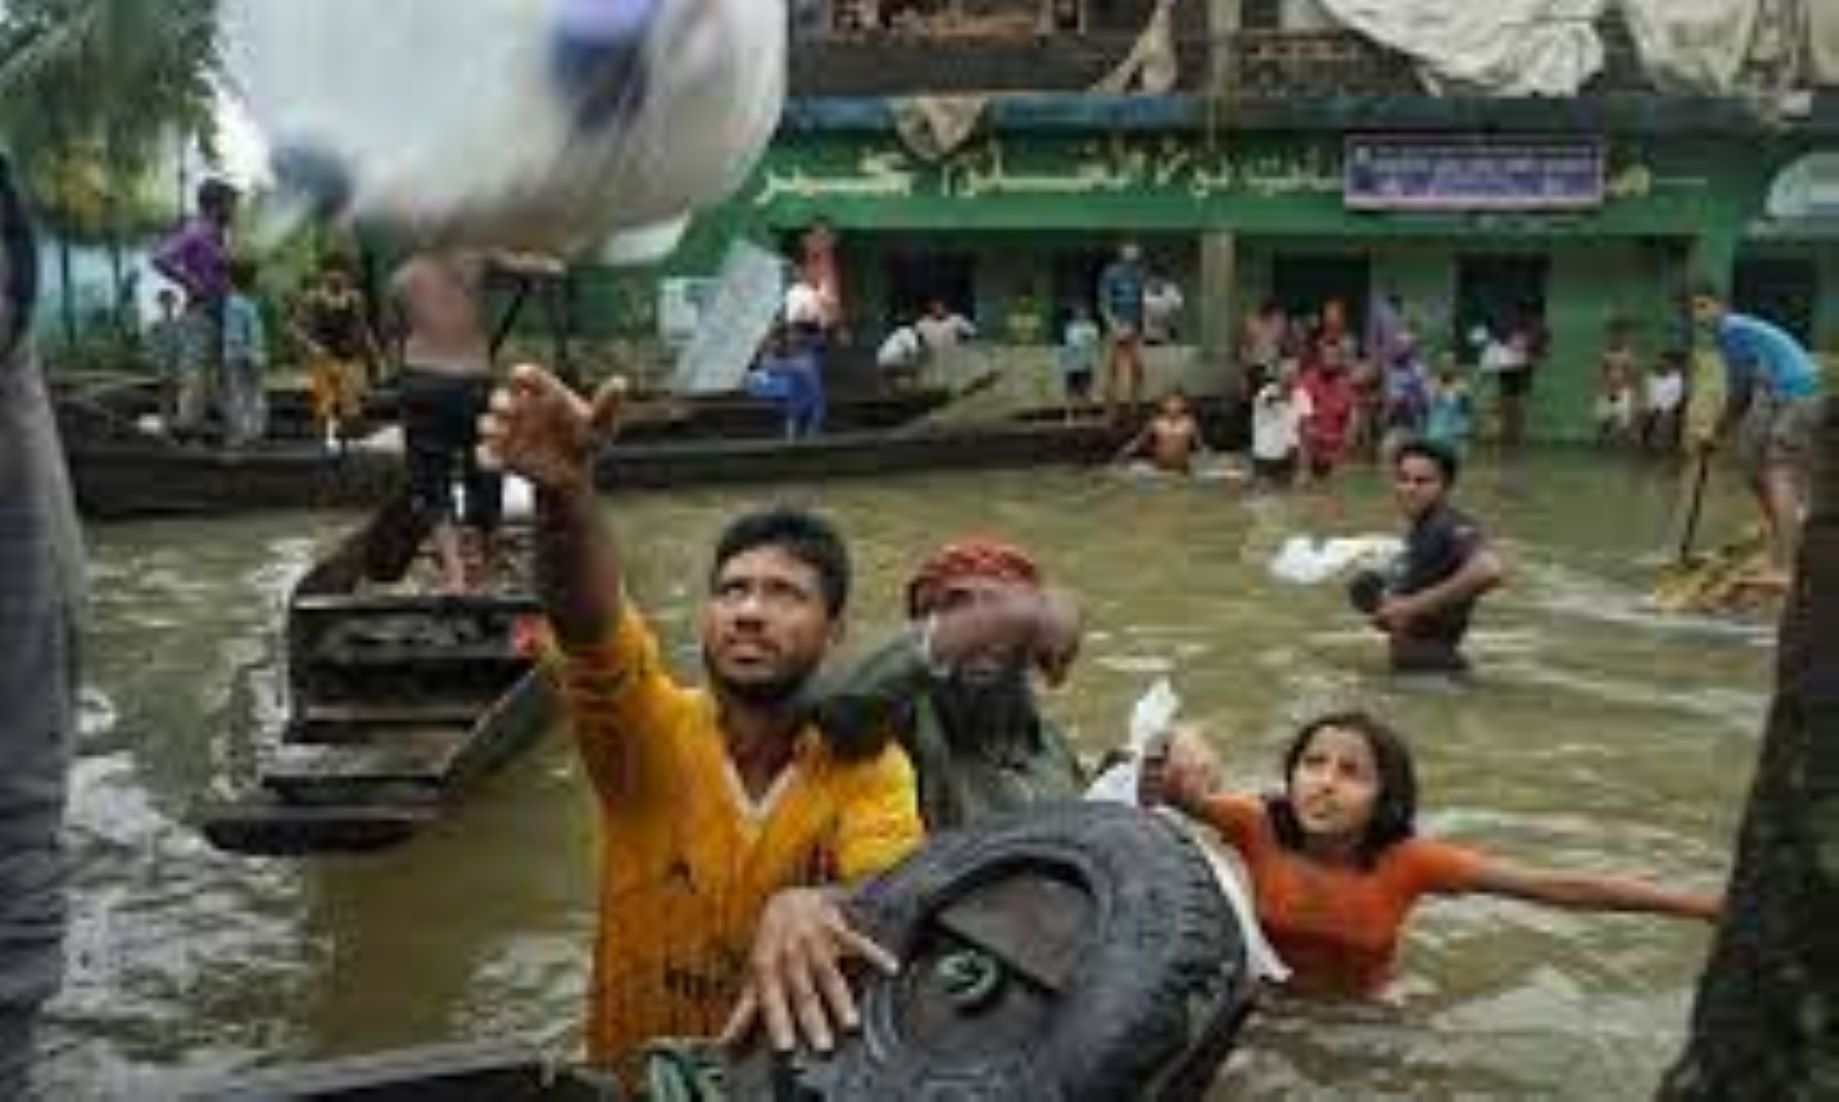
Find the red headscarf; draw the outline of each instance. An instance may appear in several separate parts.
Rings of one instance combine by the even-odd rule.
[[[908,616],[917,617],[932,612],[946,587],[956,581],[971,578],[1010,582],[1036,587],[1041,585],[1041,571],[1032,558],[1019,547],[993,539],[972,537],[946,544],[924,562],[907,585]]]

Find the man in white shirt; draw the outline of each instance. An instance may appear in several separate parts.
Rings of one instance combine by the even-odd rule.
[[[783,302],[783,318],[787,326],[796,331],[802,330],[823,329],[826,313],[823,297],[816,286],[800,276],[794,278],[787,288]]]
[[[1171,280],[1157,275],[1150,279],[1145,289],[1143,301],[1145,339],[1147,344],[1160,345],[1171,343],[1177,339],[1176,321],[1186,302],[1179,289]]]
[[[1639,435],[1642,449],[1657,448],[1663,451],[1671,451],[1678,448],[1686,393],[1685,353],[1675,350],[1664,352],[1646,380]]]
[[[976,337],[976,328],[967,318],[949,308],[943,300],[935,299],[929,305],[926,313],[915,326],[928,351],[936,353],[954,348],[965,341]]]
[[[924,341],[914,324],[903,322],[896,326],[884,340],[877,351],[876,362],[886,378],[898,387],[908,385],[917,379],[926,358],[927,349]]]
[[[1279,370],[1277,378],[1262,388],[1254,399],[1252,421],[1252,459],[1254,476],[1260,485],[1283,486],[1293,481],[1299,471],[1307,472],[1307,464],[1302,461],[1303,436],[1301,428],[1314,411],[1308,391],[1297,384],[1297,368],[1293,362],[1286,362]]]

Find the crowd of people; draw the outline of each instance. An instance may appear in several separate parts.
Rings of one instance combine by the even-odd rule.
[[[599,913],[586,1029],[589,1057],[634,1082],[649,1041],[691,1035],[829,1050],[860,1023],[857,964],[892,974],[898,961],[852,926],[844,905],[853,886],[897,863],[936,833],[1080,793],[1092,774],[1039,704],[1035,686],[1071,676],[1083,632],[1079,605],[1024,547],[983,538],[947,542],[919,563],[902,595],[907,624],[855,664],[830,668],[856,595],[847,541],[827,519],[782,506],[737,516],[716,540],[697,624],[705,685],[692,687],[668,671],[656,634],[626,591],[624,551],[593,484],[593,452],[617,417],[624,390],[610,383],[588,399],[542,368],[523,364],[495,383],[481,297],[486,270],[542,268],[540,258],[428,252],[408,259],[390,283],[403,345],[402,393],[412,495],[434,526],[451,589],[471,586],[455,529],[464,521],[488,536],[496,528],[497,468],[518,473],[535,487],[535,579],[549,629],[548,654],[598,812],[602,844]],[[1145,766],[1140,798],[1192,817],[1244,857],[1260,921],[1302,992],[1369,996],[1395,976],[1401,933],[1423,895],[1484,893],[1567,907],[1718,919],[1722,897],[1597,874],[1549,871],[1417,834],[1418,788],[1407,738],[1365,712],[1333,712],[1302,725],[1281,760],[1281,790],[1261,795],[1230,791],[1204,731],[1183,728]],[[1405,528],[1404,553],[1388,568],[1355,577],[1349,601],[1386,640],[1394,670],[1462,672],[1462,644],[1481,598],[1506,580],[1510,568],[1480,525],[1452,503],[1477,411],[1460,371],[1428,372],[1398,302],[1387,303],[1359,341],[1340,302],[1301,327],[1267,303],[1248,322],[1243,339],[1255,473],[1270,483],[1325,476],[1363,447],[1384,456]],[[1694,287],[1690,310],[1715,340],[1729,375],[1724,413],[1697,446],[1706,452],[1737,435],[1781,571],[1793,565],[1821,383],[1808,354],[1776,326],[1732,312],[1715,286]],[[250,266],[232,261],[225,233],[235,194],[207,185],[194,218],[157,261],[185,296],[169,313],[179,364],[179,410],[197,410],[185,386],[218,371],[236,440],[259,436],[259,384],[267,346]],[[31,723],[64,732],[70,724],[68,543],[0,528],[0,555],[52,595],[6,623],[45,644],[0,666],[0,682],[37,681]],[[1137,247],[1126,244],[1099,279],[1096,314],[1074,314],[1066,339],[1068,385],[1102,370],[1107,402],[1139,400],[1144,334],[1158,326]],[[341,261],[332,260],[302,302],[295,336],[312,355],[317,407],[337,438],[376,342]],[[819,233],[773,334],[770,357],[819,357],[840,316]],[[1174,391],[1124,451],[1184,471],[1210,449],[1186,396]],[[0,268],[1,415],[32,408],[17,397],[30,347],[14,332],[31,290],[16,262]],[[23,997],[0,988],[0,1090],[24,1079],[32,1016],[52,974],[34,958]],[[6,775],[0,794],[40,812],[61,800],[61,761]],[[1541,341],[1527,324],[1484,354],[1484,371],[1530,374]],[[51,912],[17,918],[2,907],[5,952],[42,954]],[[56,880],[32,863],[56,848],[37,831],[21,845],[29,861],[0,864],[1,883]],[[975,330],[939,302],[921,344],[967,339]],[[1611,342],[1603,369],[1624,384],[1635,367],[1624,345]],[[65,524],[49,501],[38,526]],[[777,368],[821,378],[821,365]]]
[[[689,688],[667,673],[653,633],[624,591],[620,548],[587,474],[597,424],[609,420],[617,389],[584,399],[539,368],[522,365],[494,401],[483,432],[487,449],[538,487],[537,573],[576,740],[600,806],[604,867],[588,1031],[592,1058],[636,1077],[649,1039],[705,1034],[738,1044],[758,1029],[773,1047],[828,1050],[861,1021],[849,962],[890,973],[897,961],[851,926],[842,902],[853,885],[921,846],[928,831],[973,827],[988,816],[1078,794],[1091,777],[1039,704],[1032,684],[1070,677],[1083,631],[1075,597],[1047,584],[1041,564],[1022,547],[978,537],[949,543],[921,561],[903,595],[908,625],[854,664],[825,669],[854,597],[846,541],[825,519],[783,506],[740,515],[717,539],[699,624],[706,688]],[[1415,835],[1417,792],[1407,740],[1371,715],[1328,714],[1304,726],[1283,760],[1284,791],[1262,799],[1225,790],[1205,732],[1183,729],[1147,767],[1142,796],[1196,817],[1246,858],[1261,920],[1300,991],[1370,995],[1393,977],[1401,931],[1415,899],[1427,894],[1492,893],[1566,907],[1644,911],[1714,920],[1722,904],[1717,893],[1677,891],[1626,878],[1550,871]],[[1405,441],[1394,456],[1399,503],[1411,529],[1399,568],[1372,583],[1370,617],[1390,637],[1399,668],[1451,670],[1477,598],[1502,580],[1504,567],[1476,525],[1448,502],[1459,461],[1438,443]]]
[[[225,448],[239,450],[261,442],[269,432],[268,386],[274,340],[267,320],[275,307],[263,294],[257,258],[236,247],[231,235],[241,197],[236,187],[211,177],[196,189],[196,213],[155,248],[150,265],[167,283],[156,292],[157,315],[147,328],[143,347],[162,386],[161,422],[176,440],[202,440],[214,413]],[[350,258],[329,252],[296,296],[282,329],[309,370],[312,417],[329,452],[340,452],[362,424],[364,397],[386,361],[369,305],[353,280]]]

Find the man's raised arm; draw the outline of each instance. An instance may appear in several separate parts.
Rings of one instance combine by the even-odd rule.
[[[537,589],[559,641],[565,649],[588,648],[604,641],[618,622],[621,601],[620,570],[612,535],[597,513],[592,467],[595,448],[616,420],[625,387],[618,379],[601,388],[591,405],[543,369],[527,364],[514,368],[507,383],[496,392],[481,425],[481,458],[515,472],[533,483],[537,499],[535,564]]]

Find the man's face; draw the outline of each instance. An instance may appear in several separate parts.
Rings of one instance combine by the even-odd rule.
[[[1408,519],[1416,520],[1443,498],[1447,488],[1441,469],[1431,460],[1421,455],[1408,455],[1399,460],[1395,468],[1395,496],[1401,510]]]
[[[1007,681],[1023,664],[1021,656],[1010,649],[986,647],[963,656],[954,668],[955,678],[967,686],[985,688]],[[968,576],[948,581],[938,591],[932,611],[941,613],[991,604],[1015,588],[1015,583],[984,577]]]
[[[1705,326],[1711,325],[1718,321],[1721,314],[1720,303],[1716,298],[1706,295],[1695,295],[1691,297],[1690,307],[1693,318],[1698,325]]]
[[[1132,244],[1126,244],[1120,247],[1120,257],[1124,262],[1134,264],[1140,261],[1141,255],[1139,246]]]
[[[753,704],[778,704],[792,697],[816,670],[841,632],[841,624],[827,609],[818,570],[776,546],[763,546],[732,556],[718,571],[702,617],[702,646],[710,678],[726,693]]]

